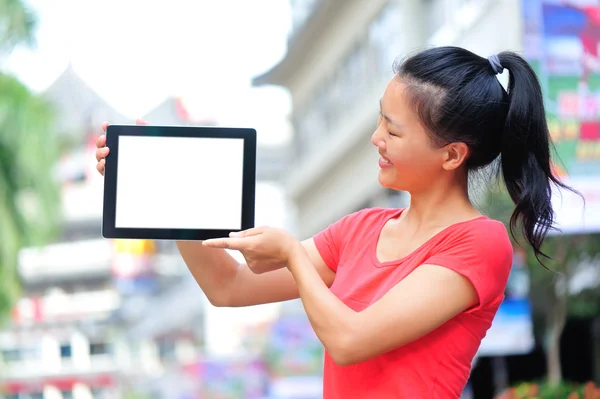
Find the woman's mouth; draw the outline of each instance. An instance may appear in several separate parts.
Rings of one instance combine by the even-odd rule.
[[[379,162],[379,166],[382,168],[393,166],[393,164],[386,158],[382,155],[380,154]]]

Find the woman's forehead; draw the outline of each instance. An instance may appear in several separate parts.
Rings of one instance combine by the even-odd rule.
[[[383,112],[390,115],[396,115],[399,117],[408,117],[413,116],[414,113],[408,103],[408,99],[406,91],[407,87],[400,79],[396,78],[391,80],[388,84],[381,99],[380,104]]]

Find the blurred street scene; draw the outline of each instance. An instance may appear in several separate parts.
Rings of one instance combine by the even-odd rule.
[[[377,181],[378,155],[370,141],[377,119],[380,99],[397,58],[433,45],[457,45],[486,56],[509,49],[523,54],[534,67],[543,87],[551,133],[556,143],[555,167],[562,179],[584,195],[586,203],[568,192],[556,193],[557,224],[562,231],[550,237],[546,246],[555,259],[547,265],[561,274],[553,274],[535,263],[530,253],[517,247],[506,297],[474,363],[464,399],[521,398],[600,398],[600,231],[600,0],[245,0],[146,2],[141,1],[9,0],[0,2],[0,199],[0,398],[11,399],[316,399],[321,397],[323,351],[298,301],[236,309],[212,307],[184,264],[173,241],[107,240],[101,237],[103,179],[95,168],[95,143],[103,122],[133,124],[138,117],[154,125],[250,126],[258,130],[256,224],[287,228],[303,240],[347,214],[366,207],[404,207],[409,196],[382,188]],[[486,178],[473,180],[473,198],[486,214],[507,222],[510,208],[504,193],[486,185]],[[508,72],[498,78],[506,85]]]

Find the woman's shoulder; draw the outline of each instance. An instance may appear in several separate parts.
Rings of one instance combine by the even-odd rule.
[[[490,261],[505,264],[512,259],[513,247],[508,230],[503,222],[484,216],[483,216],[457,224],[446,230],[439,238],[435,246],[435,252],[450,253],[464,257],[481,260],[486,259]]]
[[[485,246],[490,245],[499,246],[511,246],[509,233],[504,223],[500,221],[487,217],[489,216],[482,215],[482,216],[456,224],[447,230],[447,235],[445,241],[455,242],[458,241],[472,243]]]
[[[470,239],[479,240],[500,240],[504,243],[510,242],[510,240],[508,231],[504,223],[498,220],[490,218],[487,216],[483,215],[470,221],[465,222],[462,230],[465,237]]]
[[[511,270],[513,261],[513,246],[504,223],[484,216],[458,224],[447,230],[432,245],[427,263],[445,266],[469,278],[478,291],[482,302],[487,302],[497,297],[503,290]]]

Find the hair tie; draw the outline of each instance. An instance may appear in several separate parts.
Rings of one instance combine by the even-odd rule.
[[[489,55],[488,60],[495,74],[500,74],[503,72],[504,68],[501,64],[499,58],[497,54],[494,54],[490,56]]]

